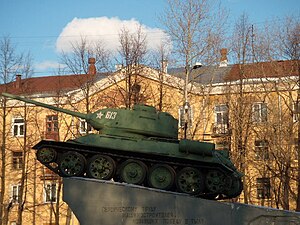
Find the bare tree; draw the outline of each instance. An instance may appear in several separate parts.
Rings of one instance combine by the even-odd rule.
[[[30,137],[28,136],[27,129],[27,123],[25,123],[24,126],[24,135],[22,144],[20,141],[20,146],[22,150],[23,154],[22,157],[23,165],[22,163],[21,174],[20,185],[18,203],[18,211],[17,224],[20,225],[22,224],[23,218],[24,207],[26,203],[27,194],[27,190],[28,186],[27,187],[28,171],[28,160],[30,151],[30,147],[32,144],[30,141]],[[32,67],[32,59],[29,53],[22,59],[24,59],[22,63],[23,63],[20,69],[20,71],[26,79],[27,78],[31,77],[31,76],[33,72]],[[23,116],[24,121],[27,121],[29,110],[28,112],[28,107],[24,103],[24,108],[22,118]],[[22,84],[19,88],[24,92],[29,91],[27,86],[23,87]]]
[[[265,24],[262,31],[259,30],[249,22],[247,15],[243,14],[237,22],[235,28],[232,47],[232,58],[237,63],[232,70],[236,70],[238,89],[235,91],[237,98],[232,108],[235,112],[231,122],[233,128],[232,139],[232,146],[237,152],[236,156],[240,164],[240,169],[245,172],[244,183],[244,202],[253,203],[253,183],[251,180],[259,175],[261,177],[270,177],[272,193],[274,195],[267,200],[261,197],[260,204],[272,206],[270,202],[274,201],[277,208],[290,209],[290,203],[296,196],[291,187],[294,183],[298,183],[293,170],[293,141],[290,137],[295,136],[295,130],[294,111],[294,107],[297,97],[295,98],[295,88],[300,86],[295,80],[295,74],[299,75],[297,55],[297,36],[298,33],[291,24],[298,24],[294,19],[292,23],[287,23],[284,25],[273,25]],[[256,101],[270,105],[264,109],[268,112],[268,120],[261,124],[255,124],[251,115],[256,113],[255,109],[251,104]],[[264,140],[270,151],[264,147],[263,157],[269,158],[257,160],[257,152],[253,152],[253,144],[254,140]],[[248,78],[256,78],[256,81],[251,84]],[[283,58],[289,59],[291,61],[275,61]],[[280,27],[279,31],[273,27]],[[253,177],[253,170],[257,172]],[[270,76],[277,79],[269,79]],[[284,79],[280,78],[285,75]]]
[[[4,91],[8,91],[8,87],[6,84],[10,83],[15,77],[19,70],[22,63],[23,56],[16,53],[15,46],[13,46],[9,37],[4,37],[0,42],[0,76],[1,82],[4,86]],[[6,141],[9,130],[8,128],[7,119],[8,111],[6,98],[2,98],[1,104],[2,114],[2,124],[1,143],[2,141],[1,150],[1,181],[0,204],[0,224],[7,224],[8,214],[11,207],[11,203],[10,203],[5,200],[6,180],[6,167],[7,161],[6,163],[7,156],[6,154],[7,150]]]
[[[96,42],[89,42],[85,37],[81,37],[80,41],[78,42],[71,43],[71,50],[67,52],[62,52],[60,59],[63,64],[67,66],[65,69],[73,74],[89,74],[89,67],[88,58],[96,58],[95,65],[98,72],[103,71],[105,72],[109,70],[109,66],[110,54],[105,48],[100,39]]]
[[[181,65],[185,67],[184,103],[184,115],[185,121],[184,132],[186,135],[189,126],[187,125],[190,120],[189,115],[191,115],[188,98],[188,84],[191,71],[196,62],[200,62],[206,65],[210,65],[216,63],[215,59],[219,58],[219,50],[224,41],[225,26],[227,19],[227,14],[224,9],[220,7],[218,9],[217,1],[199,0],[190,0],[186,1],[180,0],[168,0],[166,9],[161,19],[166,28],[167,32],[170,36],[174,44],[174,57],[178,58]]]
[[[159,76],[158,78],[159,80],[159,88],[158,86],[159,91],[158,104],[157,103],[158,110],[162,111],[163,109],[164,104],[167,104],[167,102],[164,102],[164,96],[166,91],[164,88],[165,76],[168,72],[167,70],[169,62],[170,56],[170,47],[167,42],[167,40],[165,40],[153,51],[152,52],[152,60],[151,65],[153,68],[157,68]]]
[[[66,65],[66,69],[71,70],[72,74],[79,75],[85,75],[87,76],[82,76],[75,81],[77,86],[82,90],[85,100],[85,112],[89,114],[91,105],[90,102],[90,89],[91,87],[97,79],[97,74],[92,74],[97,71],[103,71],[107,72],[109,68],[110,53],[104,48],[102,43],[100,40],[94,43],[89,43],[86,38],[82,37],[80,42],[71,43],[72,49],[69,53],[63,52],[61,58],[62,63]],[[88,60],[93,60],[92,64],[95,66],[96,70],[91,72],[90,67],[91,61]]]
[[[145,57],[147,53],[147,47],[146,36],[143,31],[141,26],[136,28],[135,33],[131,33],[125,26],[120,30],[119,39],[119,43],[120,45],[118,50],[118,54],[117,61],[120,66],[121,64],[122,70],[121,71],[125,77],[125,88],[118,85],[119,89],[119,93],[123,99],[124,103],[127,108],[131,108],[132,104],[138,102],[139,100],[138,96],[141,90],[139,89],[141,88],[137,79],[137,75],[139,74],[140,66],[145,60]]]
[[[238,87],[236,91],[236,99],[232,103],[231,110],[232,108],[232,118],[235,118],[230,122],[232,123],[233,135],[231,140],[233,141],[233,145],[236,149],[237,155],[236,161],[240,163],[239,168],[244,174],[246,170],[246,148],[250,132],[251,110],[251,105],[246,99],[244,92],[245,64],[251,60],[252,53],[251,48],[251,32],[249,24],[247,15],[243,13],[237,22],[236,21],[235,27],[235,31],[233,35],[233,41],[232,50],[236,59],[238,68]],[[246,176],[243,177],[244,191],[244,202],[248,204],[248,199],[249,195],[248,190]]]
[[[300,57],[300,24],[299,20],[287,17],[284,24],[278,33],[278,41],[279,45],[278,48],[280,52],[283,57],[293,61],[293,69],[298,72],[297,87],[297,94],[296,105],[300,104],[300,61],[299,63]],[[298,122],[297,133],[297,137],[298,141],[297,146],[297,161],[298,159],[297,172],[298,175],[297,180],[297,192],[296,197],[297,195],[296,206],[296,211],[300,211],[300,122]]]

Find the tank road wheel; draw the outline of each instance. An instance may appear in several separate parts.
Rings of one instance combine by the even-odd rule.
[[[63,176],[80,176],[84,173],[86,162],[86,161],[83,155],[79,153],[75,152],[67,152],[62,155],[59,163],[59,167],[60,171]]]
[[[55,149],[51,148],[40,148],[42,149],[38,149],[36,155],[38,160],[43,164],[45,164],[49,163],[54,162],[57,156],[57,153]]]
[[[127,183],[132,184],[142,184],[144,181],[147,174],[147,166],[142,162],[138,160],[127,160],[123,163],[122,163],[120,171],[121,180]]]
[[[158,189],[167,190],[171,189],[174,183],[175,177],[175,172],[173,168],[171,166],[163,164],[157,164],[153,166],[152,166],[149,172],[148,179],[149,184],[150,186]]]
[[[113,177],[115,169],[115,163],[113,159],[111,157],[103,155],[95,155],[89,159],[87,165],[88,165],[87,172],[88,176],[98,179],[109,180]]]
[[[206,188],[207,188],[209,192],[213,193],[217,193],[219,194],[224,192],[226,185],[226,176],[221,171],[215,170],[210,170],[206,175],[206,181],[205,179]]]
[[[176,180],[176,184],[179,191],[185,193],[193,195],[197,195],[203,192],[204,188],[204,180],[203,175],[198,169],[189,167],[186,167],[179,171],[179,172],[177,175]]]

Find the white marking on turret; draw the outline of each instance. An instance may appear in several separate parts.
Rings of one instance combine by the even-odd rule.
[[[101,112],[97,113],[97,114],[96,118],[99,119],[101,119],[104,114]]]

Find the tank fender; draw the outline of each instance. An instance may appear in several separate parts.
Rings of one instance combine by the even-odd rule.
[[[179,141],[179,151],[185,153],[192,153],[200,155],[212,156],[213,152],[215,149],[215,144],[211,143],[202,142],[191,140],[184,139]]]

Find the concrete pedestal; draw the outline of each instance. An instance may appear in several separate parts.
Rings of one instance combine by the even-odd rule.
[[[235,203],[227,203],[190,197],[182,194],[167,192],[146,188],[106,181],[80,178],[63,178],[63,199],[71,208],[82,225],[186,225],[249,225],[264,225],[268,224],[273,225],[300,225],[300,213],[298,213]]]

